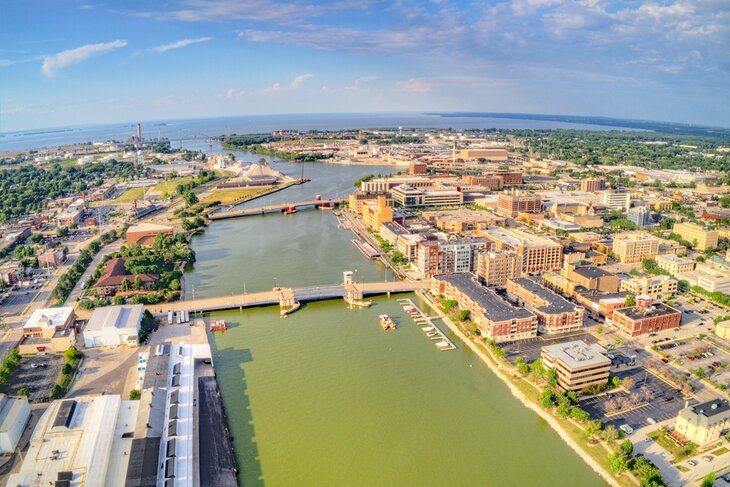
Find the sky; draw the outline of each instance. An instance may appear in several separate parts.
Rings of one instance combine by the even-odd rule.
[[[730,127],[730,0],[507,0],[477,1],[263,0],[123,0],[25,0],[0,4],[0,132],[82,124],[258,114],[413,111],[472,111],[588,115],[682,122]]]

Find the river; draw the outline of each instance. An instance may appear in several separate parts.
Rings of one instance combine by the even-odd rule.
[[[214,313],[212,317],[229,321],[229,331],[215,334],[210,342],[234,442],[242,486],[417,486],[436,485],[541,486],[597,486],[605,483],[567,447],[550,427],[511,396],[507,387],[461,343],[456,351],[439,351],[402,309],[394,297],[377,297],[371,309],[350,309],[341,301],[311,303],[282,320],[276,307]],[[192,241],[198,260],[185,279],[186,294],[195,289],[196,297],[269,289],[275,285],[294,286],[340,283],[344,270],[356,270],[356,281],[393,279],[383,265],[365,259],[351,243],[352,234],[337,227],[337,219],[327,211],[310,210],[291,215],[270,215],[215,222]],[[354,180],[372,171],[386,173],[389,169],[311,163],[302,166],[312,182],[277,193],[247,205],[308,199],[315,194],[330,195],[350,190]],[[382,332],[376,317],[385,312],[401,320],[397,331]],[[288,174],[300,174],[302,165],[278,162],[273,166]],[[259,156],[236,154],[251,160]]]

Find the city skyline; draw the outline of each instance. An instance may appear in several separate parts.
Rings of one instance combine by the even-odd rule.
[[[412,5],[359,1],[326,3],[261,0],[243,3],[226,0],[177,1],[151,6],[142,2],[40,2],[4,5],[4,28],[0,38],[0,132],[82,124],[158,119],[296,113],[416,111],[480,111],[585,115],[658,120],[730,126],[730,119],[719,100],[730,98],[728,42],[730,38],[730,7],[717,0],[652,2],[541,0],[513,0],[476,5],[444,1]]]

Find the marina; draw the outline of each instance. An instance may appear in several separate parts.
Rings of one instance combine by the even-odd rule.
[[[381,254],[379,251],[369,244],[353,238],[352,242],[360,251],[363,255],[369,259],[375,259],[381,256]]]
[[[446,334],[442,332],[434,322],[435,317],[428,316],[421,311],[411,299],[405,298],[403,299],[398,299],[398,301],[406,312],[412,317],[414,321],[429,339],[433,340],[438,349],[444,351],[453,350],[457,348],[455,344],[450,340]]]

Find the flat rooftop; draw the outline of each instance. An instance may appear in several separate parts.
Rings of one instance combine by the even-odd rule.
[[[548,302],[549,304],[535,308],[540,312],[548,314],[554,314],[558,313],[573,312],[578,307],[557,294],[541,285],[539,281],[539,277],[521,277],[512,279],[515,283],[535,295]]]
[[[499,322],[514,319],[522,319],[531,318],[535,316],[532,312],[522,307],[517,307],[498,296],[495,292],[479,284],[473,276],[469,273],[454,273],[456,274],[442,275],[435,276],[436,279],[448,282],[455,286],[463,293],[485,310],[483,315],[492,322]]]
[[[646,308],[641,308],[637,306],[618,309],[613,312],[622,314],[633,320],[637,320],[645,318],[675,314],[682,314],[678,311],[662,303],[652,303]]]
[[[701,415],[708,417],[712,417],[726,412],[726,411],[730,410],[730,404],[727,400],[723,399],[716,399],[703,403],[701,403],[691,407],[692,412],[696,414]]]
[[[495,239],[513,247],[516,247],[523,244],[526,245],[550,247],[560,247],[560,244],[519,230],[508,230],[500,227],[490,226],[480,232],[485,238]]]
[[[23,328],[34,328],[38,327],[49,328],[62,326],[73,312],[73,307],[61,307],[59,308],[42,308],[35,310],[25,324]]]
[[[588,345],[583,341],[577,340],[543,347],[543,351],[555,360],[559,360],[572,369],[583,368],[590,366],[611,365],[611,360],[604,356],[605,349],[597,344]]]
[[[582,267],[577,267],[572,271],[579,275],[589,279],[595,279],[597,278],[613,276],[614,274],[598,267],[594,266],[580,266]]]
[[[84,331],[100,331],[106,328],[138,328],[141,321],[144,310],[144,305],[139,304],[137,305],[124,305],[110,306],[99,308],[94,311],[85,328]]]

